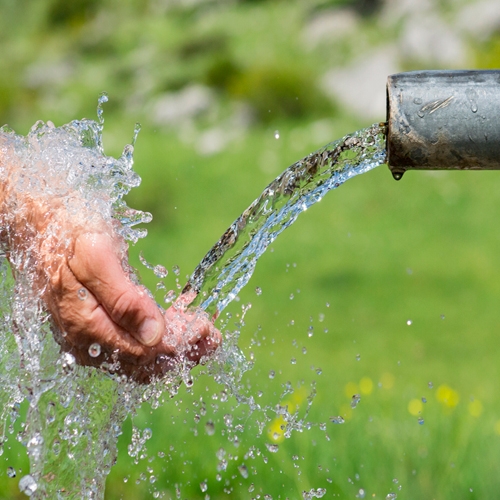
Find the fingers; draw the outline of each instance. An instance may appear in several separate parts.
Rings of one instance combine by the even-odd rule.
[[[60,330],[63,342],[87,355],[89,347],[94,343],[99,344],[101,353],[117,353],[121,360],[126,362],[145,363],[154,358],[154,350],[140,343],[128,332],[115,323],[93,294],[78,282],[68,266],[61,265],[51,278],[46,296],[46,301],[53,318]],[[100,359],[96,359],[91,363],[85,364],[95,364]],[[169,349],[167,354],[173,354],[173,350]]]
[[[63,263],[52,274],[45,297],[47,305],[60,332],[59,341],[65,350],[71,352],[80,364],[100,367],[105,362],[108,369],[128,376],[141,383],[148,383],[155,377],[160,377],[177,366],[183,357],[195,365],[202,357],[207,356],[217,348],[222,338],[203,311],[187,312],[176,304],[165,312],[166,333],[155,347],[145,346],[113,320],[94,294],[80,283],[67,264]],[[98,344],[97,354],[93,344]]]
[[[146,346],[152,346],[158,344],[165,330],[165,325],[161,312],[154,302],[143,289],[131,282],[124,272],[121,262],[116,250],[116,244],[109,235],[98,233],[86,233],[81,235],[76,239],[73,256],[69,261],[69,266],[78,281],[82,283],[94,296],[114,322]]]
[[[48,286],[44,298],[56,324],[61,333],[59,341],[64,349],[72,353],[80,364],[96,366],[105,366],[111,371],[122,373],[142,383],[147,383],[171,370],[183,359],[195,364],[216,349],[221,341],[221,336],[203,311],[185,311],[193,297],[183,296],[163,314],[143,289],[132,282],[123,269],[115,240],[107,234],[89,233],[80,235],[76,240],[73,255],[68,261],[64,259],[50,268]],[[94,344],[100,345],[96,351]]]

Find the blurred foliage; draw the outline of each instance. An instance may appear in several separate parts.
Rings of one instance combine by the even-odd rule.
[[[332,116],[333,109],[329,102],[316,87],[314,80],[310,75],[294,68],[259,67],[235,75],[228,81],[228,90],[230,94],[237,98],[247,101],[255,110],[260,121],[266,123],[282,119],[302,119],[307,117]]]
[[[97,0],[73,0],[70,2],[63,0],[53,0],[49,5],[47,20],[48,27],[71,26],[78,26],[83,24],[96,14],[100,2]]]
[[[476,67],[487,69],[491,69],[491,70],[500,68],[500,33],[497,33],[483,42],[476,42],[473,46],[473,50]]]

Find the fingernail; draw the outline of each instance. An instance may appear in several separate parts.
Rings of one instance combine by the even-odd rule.
[[[140,342],[147,346],[151,346],[156,344],[160,339],[162,332],[162,325],[158,320],[154,319],[146,319],[142,324],[138,331],[138,335]]]

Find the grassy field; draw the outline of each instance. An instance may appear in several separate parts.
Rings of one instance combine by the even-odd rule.
[[[254,367],[243,375],[236,397],[210,373],[200,373],[194,385],[154,410],[146,405],[125,423],[118,460],[108,480],[106,499],[180,498],[184,499],[311,498],[326,488],[325,498],[496,499],[500,484],[496,465],[500,460],[499,340],[500,250],[498,172],[412,172],[396,183],[385,165],[348,182],[305,213],[274,244],[260,260],[252,280],[222,316],[227,337],[239,330],[239,345]],[[131,259],[145,283],[153,290],[157,279],[139,263],[139,251],[149,262],[181,267],[181,283],[226,228],[281,171],[299,158],[348,132],[370,125],[318,96],[296,112],[290,112],[287,86],[271,91],[268,80],[290,81],[294,94],[308,95],[308,86],[323,66],[348,60],[357,49],[354,44],[306,53],[294,37],[308,3],[270,1],[222,3],[203,12],[175,10],[164,17],[149,14],[134,3],[88,2],[85,16],[67,13],[61,26],[55,13],[64,2],[44,2],[46,24],[29,14],[24,35],[5,34],[6,55],[0,85],[7,90],[0,99],[1,118],[23,133],[38,118],[67,121],[85,114],[91,118],[98,93],[106,88],[112,100],[105,113],[104,149],[115,156],[131,137],[135,119],[144,122],[135,152],[136,166],[144,181],[129,197],[129,205],[154,213],[148,237],[131,248]],[[208,82],[220,91],[218,116],[201,117],[188,141],[176,128],[165,129],[148,121],[148,107],[134,108],[128,99],[143,85],[171,91],[189,82]],[[221,151],[208,156],[199,152],[201,132],[225,120],[238,100],[248,100],[255,108],[256,120]],[[49,48],[63,59],[72,54],[77,62],[76,76],[60,85],[32,89],[21,83],[21,71],[36,59],[49,59]],[[27,471],[23,449],[14,441],[0,459],[0,498],[18,498],[17,480],[7,477],[8,466]],[[136,460],[126,454],[133,428],[152,430],[152,437]],[[94,8],[104,16],[116,9],[114,29],[90,40]],[[296,430],[285,439],[276,405],[297,413]],[[376,43],[384,36],[371,18],[362,24],[361,45]],[[283,98],[283,110],[268,118],[262,108]],[[145,57],[152,82],[141,80],[141,54]],[[3,13],[15,14],[14,2],[0,2]],[[252,397],[264,410],[253,410],[241,400]],[[490,61],[500,61],[497,45],[491,42]],[[50,33],[39,54],[34,47],[44,33]],[[175,288],[175,275],[171,270],[166,284]],[[242,306],[251,305],[241,326]],[[352,409],[352,395],[360,395],[360,402]],[[137,51],[155,46],[151,53]],[[315,6],[340,2],[315,2]]]
[[[280,426],[270,411],[266,413],[271,422],[238,406],[233,397],[224,405],[212,395],[221,389],[202,377],[190,393],[141,418],[159,438],[147,457],[173,446],[169,463],[154,459],[158,483],[136,485],[138,499],[146,489],[173,492],[178,483],[182,498],[204,498],[199,484],[208,478],[210,498],[228,497],[247,498],[251,483],[257,492],[277,498],[295,498],[311,488],[327,488],[328,497],[354,498],[355,494],[385,498],[391,491],[404,498],[494,498],[497,482],[494,466],[500,445],[499,402],[495,391],[499,342],[496,338],[499,234],[494,230],[499,196],[494,187],[494,173],[410,173],[397,184],[385,167],[354,179],[300,217],[262,258],[239,303],[231,306],[233,317],[247,302],[252,304],[241,330],[240,347],[255,360],[255,367],[242,378],[246,392],[272,407],[279,403],[300,404],[300,416],[305,410],[308,393],[317,392],[306,420],[313,427],[279,442],[279,452],[270,454],[264,444],[274,442],[267,431]],[[190,185],[181,192],[202,205],[196,208],[180,198],[178,226],[189,228],[182,238],[172,240],[174,232],[153,231],[142,246],[149,260],[175,263],[190,271],[208,246],[267,182],[256,168],[261,152],[249,141],[226,153],[200,163],[192,159],[196,173],[176,171],[178,182]],[[279,145],[270,140],[270,129],[254,131],[254,140],[285,158],[283,167],[302,154],[291,156],[289,140],[295,128],[281,127]],[[221,447],[232,460],[217,482],[217,452]],[[131,482],[110,488],[110,498],[131,498]],[[224,414],[241,414],[242,435],[224,424]],[[132,473],[125,459],[114,468],[110,484]],[[207,404],[207,415],[197,424],[194,420],[201,397]],[[225,179],[212,187],[203,182],[204,172]],[[216,424],[216,434],[208,437],[203,426],[209,419]],[[253,473],[244,479],[236,468],[244,462]],[[361,400],[354,410],[350,405],[352,394],[360,394]],[[263,456],[245,458],[253,447],[260,449]],[[281,398],[288,381],[296,392]],[[341,415],[346,422],[335,426],[329,418]],[[255,172],[255,177],[241,182],[242,172]],[[230,216],[223,207],[237,206]],[[240,446],[232,444],[236,434]]]

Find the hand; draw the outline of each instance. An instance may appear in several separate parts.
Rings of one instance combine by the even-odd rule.
[[[118,373],[123,373],[140,382],[147,383],[155,376],[161,376],[183,358],[194,364],[217,348],[222,338],[204,312],[187,312],[186,308],[192,297],[183,296],[163,314],[144,288],[134,283],[123,269],[126,256],[118,250],[123,246],[117,237],[104,232],[79,233],[70,256],[41,252],[44,257],[44,269],[48,274],[48,283],[43,296],[58,332],[56,337],[64,349],[73,354],[79,364],[98,366],[105,362],[109,364],[119,361]]]
[[[45,178],[30,185],[29,174],[10,150],[9,139],[0,135],[0,249],[6,252],[15,278],[26,272],[51,315],[56,340],[82,364],[107,367],[111,371],[124,374],[145,383],[173,368],[180,361],[187,360],[194,365],[217,348],[222,338],[203,311],[193,312],[185,310],[192,297],[183,296],[164,313],[149,295],[146,289],[134,282],[127,260],[127,247],[111,222],[93,209],[89,209],[86,201],[77,190],[56,197],[42,187],[57,183],[57,179]]]

